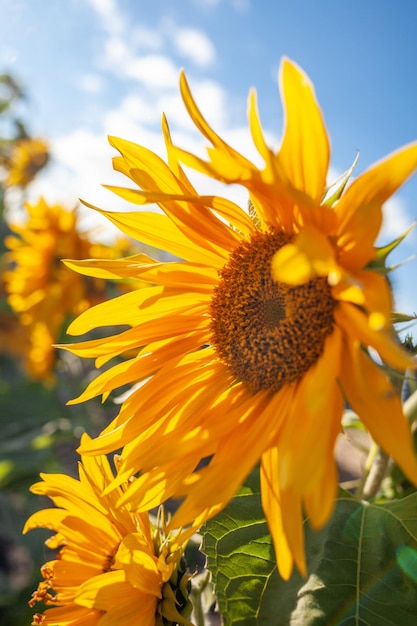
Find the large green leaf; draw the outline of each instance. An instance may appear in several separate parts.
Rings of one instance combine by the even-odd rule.
[[[208,558],[208,567],[212,573],[221,614],[226,625],[253,626],[265,625],[274,626],[409,626],[417,623],[417,583],[406,573],[411,567],[403,567],[405,545],[408,557],[417,547],[417,493],[400,500],[379,505],[360,502],[341,490],[332,519],[320,532],[314,532],[305,524],[308,576],[305,580],[296,572],[288,582],[282,581],[277,572],[273,547],[261,508],[259,490],[259,474],[255,472],[238,494],[220,514],[206,524],[203,530],[204,540],[203,549]]]

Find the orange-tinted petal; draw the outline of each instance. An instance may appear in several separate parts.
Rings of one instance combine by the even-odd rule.
[[[104,211],[90,204],[82,202],[87,206],[101,213],[123,232],[129,236],[141,242],[169,252],[173,255],[183,259],[199,263],[210,263],[217,267],[224,264],[223,258],[207,246],[201,247],[197,246],[177,228],[170,218],[161,214],[143,211],[120,213]]]
[[[275,549],[278,569],[281,577],[286,581],[290,578],[293,568],[294,559],[284,530],[283,517],[287,512],[282,511],[278,473],[278,449],[274,446],[263,452],[261,466],[260,479],[262,506],[268,523]]]
[[[341,382],[349,403],[361,419],[373,438],[396,462],[413,483],[417,485],[417,457],[414,450],[409,423],[403,413],[401,402],[388,378],[361,348],[358,341],[346,341],[346,364],[341,373]]]
[[[334,313],[335,319],[339,327],[342,328],[349,338],[358,340],[364,346],[369,346],[374,348],[378,353],[382,360],[394,368],[401,370],[416,367],[415,359],[403,348],[393,330],[376,330],[370,325],[368,316],[364,313],[356,306],[347,302],[340,302],[340,305],[335,309]]]
[[[354,181],[341,198],[334,209],[337,215],[339,224],[337,231],[338,240],[337,245],[341,248],[340,259],[341,264],[352,270],[361,268],[374,257],[374,243],[379,231],[382,221],[382,205],[406,180],[417,168],[417,143],[413,143],[395,152],[372,167]]]
[[[381,330],[386,327],[391,323],[392,308],[392,300],[390,287],[386,277],[372,271],[367,270],[357,271],[354,275],[344,274],[339,283],[332,288],[332,296],[336,299],[352,303],[364,308],[369,316],[368,320],[370,328],[374,330]]]

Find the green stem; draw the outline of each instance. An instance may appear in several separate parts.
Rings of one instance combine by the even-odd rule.
[[[205,626],[205,612],[204,612],[202,599],[203,597],[203,593],[208,583],[209,579],[209,572],[207,571],[205,576],[200,579],[198,584],[192,587],[190,594],[190,598],[193,606],[193,618],[195,626]]]
[[[413,433],[417,428],[417,391],[415,391],[405,402],[403,406],[404,413],[412,426]]]
[[[364,499],[364,493],[365,485],[368,479],[374,461],[378,452],[378,446],[373,440],[367,457],[363,474],[359,482],[355,495],[360,499]]]
[[[367,500],[371,499],[378,491],[387,473],[389,467],[390,459],[389,455],[378,445],[373,462],[365,481],[363,488],[362,497]]]

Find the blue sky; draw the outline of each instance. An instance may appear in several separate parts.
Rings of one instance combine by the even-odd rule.
[[[249,87],[256,86],[261,119],[272,144],[278,146],[282,127],[282,110],[277,87],[277,72],[281,57],[286,54],[304,68],[314,83],[332,141],[332,175],[345,171],[360,150],[358,173],[399,146],[417,139],[417,3],[410,0],[397,3],[387,0],[171,0],[0,0],[0,71],[10,71],[25,85],[29,98],[24,110],[30,131],[49,138],[55,159],[30,191],[33,196],[43,192],[47,199],[73,205],[78,196],[110,210],[121,208],[120,201],[99,186],[103,183],[123,184],[111,169],[112,150],[107,145],[106,135],[115,134],[162,152],[160,125],[162,110],[167,114],[176,144],[202,153],[203,142],[187,118],[179,98],[178,71],[184,66],[197,101],[213,126],[248,157],[255,158],[247,130],[246,101]],[[417,217],[417,177],[413,178],[387,205],[382,241],[398,235]],[[398,309],[417,312],[416,261],[412,261],[393,278],[398,288]],[[398,262],[416,252],[417,234],[412,234],[393,260]],[[228,189],[226,195],[245,202],[240,190]],[[199,189],[208,193],[213,182],[201,179]]]

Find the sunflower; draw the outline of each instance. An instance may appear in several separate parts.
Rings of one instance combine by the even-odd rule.
[[[43,579],[32,596],[30,607],[41,601],[48,607],[43,614],[36,614],[32,623],[57,626],[88,625],[135,626],[139,623],[144,626],[181,623],[193,626],[186,618],[192,612],[188,596],[190,576],[184,568],[183,553],[186,545],[180,533],[175,536],[165,533],[163,515],[159,515],[156,525],[151,525],[148,512],[135,514],[125,506],[118,506],[117,501],[123,492],[124,486],[107,496],[102,496],[102,490],[113,481],[114,475],[106,456],[83,458],[79,464],[79,480],[66,475],[41,474],[42,481],[31,486],[32,493],[49,497],[57,508],[43,509],[35,513],[27,520],[23,532],[39,528],[51,529],[57,533],[45,541],[47,547],[58,551],[56,558],[44,564],[41,569]],[[84,435],[84,441],[88,441],[88,436]]]
[[[110,337],[67,346],[77,355],[97,358],[98,366],[129,349],[137,349],[137,355],[104,371],[75,402],[110,392],[121,385],[136,383],[131,394],[126,396],[116,419],[95,439],[80,446],[84,454],[97,454],[123,447],[119,481],[135,473],[141,473],[120,500],[143,510],[172,496],[184,498],[172,521],[182,527],[200,515],[210,518],[225,505],[260,460],[262,503],[276,549],[278,567],[282,577],[288,579],[295,563],[302,575],[306,572],[302,518],[306,513],[313,528],[320,529],[332,513],[338,483],[333,450],[346,400],[358,414],[373,437],[397,462],[412,482],[417,483],[417,463],[402,406],[384,370],[366,349],[372,347],[383,362],[400,371],[415,364],[401,347],[392,328],[392,300],[388,278],[370,267],[376,255],[374,243],[382,222],[382,205],[417,167],[417,144],[409,145],[369,169],[346,188],[343,183],[333,195],[325,188],[330,152],[327,132],[309,79],[294,63],[284,58],[280,68],[280,84],[285,114],[283,140],[277,153],[267,146],[258,116],[254,91],[249,97],[249,125],[253,141],[265,164],[261,170],[218,136],[201,115],[183,74],[180,81],[183,102],[196,126],[211,144],[206,161],[173,145],[165,118],[163,128],[168,157],[167,164],[147,148],[114,137],[109,141],[121,154],[114,159],[114,168],[130,178],[140,189],[109,187],[120,196],[139,205],[157,202],[163,213],[139,211],[128,213],[102,212],[112,223],[137,240],[164,250],[181,259],[165,263],[133,258],[109,262],[101,260],[67,263],[79,272],[98,278],[139,277],[150,285],[85,311],[68,329],[73,336],[107,324],[127,324],[130,328]],[[179,162],[224,183],[244,185],[249,194],[249,211],[222,197],[198,195]]]
[[[18,186],[25,188],[29,185],[43,167],[47,164],[49,157],[49,153],[48,144],[41,138],[37,138],[25,137],[12,143],[8,152],[2,159],[1,164],[5,169],[7,173],[4,183],[5,187]]]
[[[127,245],[120,242],[113,246],[106,246],[92,242],[89,234],[80,232],[78,228],[78,217],[76,211],[68,211],[59,204],[50,205],[42,197],[37,203],[24,205],[27,211],[27,219],[22,223],[12,223],[8,225],[14,234],[6,237],[5,243],[9,250],[6,256],[8,267],[3,273],[3,279],[10,306],[19,317],[21,323],[26,329],[28,341],[24,356],[26,369],[31,377],[38,379],[46,379],[50,376],[55,360],[55,350],[52,345],[58,338],[67,316],[75,316],[84,310],[108,297],[106,281],[79,277],[61,263],[61,258],[70,256],[78,259],[98,255],[114,257],[126,251]]]

